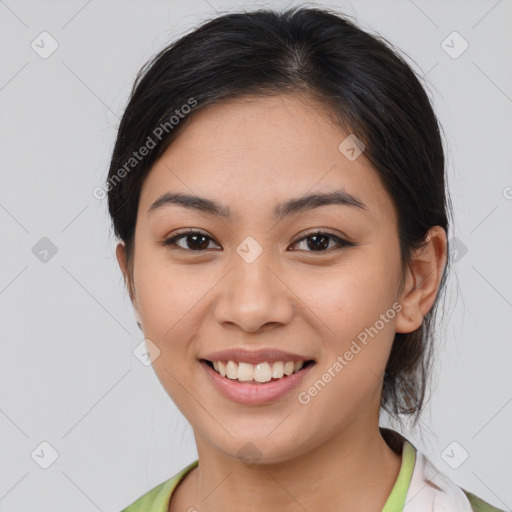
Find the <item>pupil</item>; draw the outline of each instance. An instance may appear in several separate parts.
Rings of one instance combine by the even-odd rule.
[[[308,237],[308,248],[314,250],[327,248],[329,244],[328,241],[329,237],[325,235],[312,235]],[[315,240],[315,242],[310,244],[310,240]],[[322,242],[318,242],[318,240],[322,240]]]
[[[308,242],[308,248],[312,250],[326,249],[329,245],[329,236],[325,235],[312,235],[307,238]],[[208,241],[206,236],[201,234],[197,235],[189,235],[187,238],[187,245],[189,249],[196,250],[206,249],[208,246]],[[191,243],[189,242],[191,239],[195,240]],[[202,241],[200,242],[197,241],[202,239]]]
[[[190,249],[194,250],[198,250],[207,248],[208,247],[208,243],[206,235],[202,235],[198,234],[200,235],[189,235],[187,239],[187,245]],[[199,239],[201,238],[203,239],[203,243],[197,243],[197,239]],[[189,243],[190,239],[194,239],[194,242],[191,244]]]

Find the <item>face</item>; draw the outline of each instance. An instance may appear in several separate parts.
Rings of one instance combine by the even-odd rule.
[[[136,228],[133,275],[135,308],[146,338],[160,350],[152,365],[163,387],[191,424],[198,440],[220,453],[237,458],[250,441],[262,459],[269,462],[284,461],[321,445],[334,436],[361,432],[377,423],[383,374],[400,317],[399,290],[401,270],[396,211],[377,174],[363,154],[353,160],[338,148],[349,134],[333,123],[322,107],[299,95],[231,100],[196,113],[190,123],[149,172],[141,191]],[[315,361],[296,373],[264,384],[241,383],[221,376],[201,360],[226,349],[241,349],[260,356],[259,376],[273,370],[277,360]],[[164,194],[180,194],[202,198],[208,202],[163,200],[152,207]],[[234,363],[245,360],[239,351]]]

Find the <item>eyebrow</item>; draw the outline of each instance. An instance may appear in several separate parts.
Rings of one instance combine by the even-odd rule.
[[[369,214],[367,206],[357,197],[343,190],[336,190],[325,193],[316,193],[288,200],[277,205],[273,212],[273,216],[274,220],[280,220],[287,216],[306,211],[323,206],[330,205],[343,205],[357,208]],[[165,193],[152,203],[148,210],[148,215],[154,211],[168,205],[178,205],[186,208],[203,212],[220,218],[231,219],[231,212],[229,207],[222,205],[210,199],[193,195],[167,192]]]

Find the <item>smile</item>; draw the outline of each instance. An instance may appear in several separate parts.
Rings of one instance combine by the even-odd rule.
[[[252,364],[245,362],[239,362],[231,360],[227,361],[209,361],[205,360],[205,362],[223,377],[240,382],[264,383],[280,379],[284,377],[298,372],[305,366],[314,362],[312,361],[285,361],[263,362],[256,364]]]
[[[254,365],[246,362],[226,361],[212,361],[201,359],[200,364],[204,370],[209,381],[220,394],[232,401],[243,405],[256,406],[275,401],[287,395],[298,386],[315,365],[315,361],[311,360],[305,361],[285,361],[261,362]]]

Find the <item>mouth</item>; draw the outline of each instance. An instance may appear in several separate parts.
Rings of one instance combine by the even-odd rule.
[[[257,384],[265,384],[271,382],[287,380],[291,376],[305,371],[315,364],[315,360],[293,361],[271,361],[254,364],[240,361],[226,360],[212,361],[205,359],[200,359],[201,363],[209,367],[220,376],[228,380],[240,383]]]

